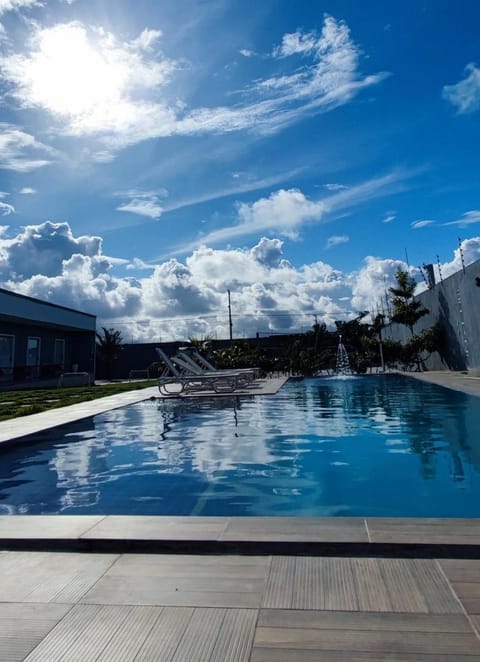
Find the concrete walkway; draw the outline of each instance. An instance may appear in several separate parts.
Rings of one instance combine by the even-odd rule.
[[[465,519],[299,518],[106,517],[101,516],[0,516],[0,638],[0,662],[22,660],[48,662],[66,661],[245,662],[373,661],[458,662],[480,660],[480,520]],[[430,381],[480,395],[480,382],[459,373],[422,373],[409,376]],[[17,421],[10,430],[17,437],[38,425],[50,427],[64,420],[56,409],[49,420]],[[70,414],[80,418],[105,410],[97,400]],[[128,403],[115,398],[104,405],[110,408]],[[0,424],[0,438],[8,433]],[[143,393],[143,399],[157,394]]]
[[[400,373],[408,376],[423,381],[466,393],[470,395],[480,396],[480,378],[469,374],[465,372],[441,371],[428,371],[424,372],[416,372]]]
[[[0,421],[0,443],[8,442],[61,425],[92,416],[111,410],[153,398],[164,398],[156,386],[131,391],[79,403],[5,421]],[[231,395],[236,396],[274,395],[289,378],[285,376],[266,379],[258,379],[248,388],[235,390]],[[192,392],[181,396],[171,396],[185,398],[208,397],[210,398],[225,397],[225,393],[216,393],[212,391],[204,391],[197,393]]]

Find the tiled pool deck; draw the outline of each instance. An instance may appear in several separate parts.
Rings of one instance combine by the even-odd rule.
[[[480,659],[480,519],[242,518],[77,516],[4,516],[0,518],[0,618],[0,659],[51,662],[63,660],[222,662],[299,662],[323,660],[355,660],[471,661]],[[57,410],[0,424],[0,440],[7,440],[158,394],[149,389],[73,406],[67,411]],[[455,373],[427,373],[412,375],[480,396],[480,381]],[[271,379],[264,387],[273,393],[282,383]]]

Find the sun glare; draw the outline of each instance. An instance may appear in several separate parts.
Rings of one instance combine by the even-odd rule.
[[[75,121],[89,114],[108,116],[114,108],[121,104],[128,77],[128,68],[119,61],[115,61],[115,51],[104,48],[96,47],[89,42],[86,32],[81,26],[65,25],[43,31],[40,36],[38,51],[31,56],[26,73],[26,81],[30,89],[30,98],[33,103],[44,107],[55,113],[66,116]]]

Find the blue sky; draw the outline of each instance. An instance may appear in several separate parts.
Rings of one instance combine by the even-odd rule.
[[[392,2],[320,1],[200,1],[0,0],[0,286],[95,313],[101,324],[121,329],[125,339],[146,340],[227,334],[226,289],[231,289],[236,335],[308,329],[315,315],[329,325],[363,310],[377,310],[397,268],[407,261],[420,283],[422,263],[440,261],[444,277],[460,267],[459,238],[466,262],[480,258],[478,176],[480,100],[480,50],[477,31],[480,8],[474,0],[455,4],[446,0]]]

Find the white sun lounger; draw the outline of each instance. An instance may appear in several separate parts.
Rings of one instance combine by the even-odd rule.
[[[255,379],[255,371],[248,369],[230,369],[218,370],[213,368],[208,370],[203,368],[190,357],[185,350],[179,350],[176,355],[170,359],[185,372],[182,373],[199,376],[220,377],[231,377],[235,379],[237,387],[244,388],[252,384]]]
[[[158,386],[159,390],[162,395],[179,395],[192,392],[207,391],[213,391],[217,393],[233,393],[238,387],[238,383],[234,375],[230,374],[219,375],[215,374],[204,375],[186,374],[180,371],[169,357],[165,353],[161,348],[157,347],[156,351],[162,361],[168,369],[168,374],[165,374],[158,378]]]
[[[232,373],[238,375],[240,379],[246,383],[252,383],[255,379],[259,377],[259,372],[258,368],[237,368],[217,369],[204,357],[197,351],[193,348],[187,347],[181,347],[178,351],[174,359],[179,358],[183,359],[196,374],[223,374]]]

